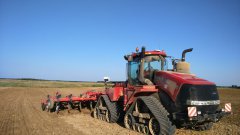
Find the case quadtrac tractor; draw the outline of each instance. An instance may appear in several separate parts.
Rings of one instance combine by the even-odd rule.
[[[193,74],[190,73],[190,64],[185,61],[185,54],[192,51],[192,48],[183,51],[181,59],[172,59],[173,69],[166,69],[168,55],[163,51],[158,50],[150,51],[145,51],[145,47],[142,48],[140,53],[137,48],[135,52],[129,55],[125,55],[124,57],[127,62],[127,81],[123,83],[117,83],[112,87],[106,87],[105,90],[106,94],[101,95],[98,99],[96,106],[93,113],[94,117],[111,123],[123,121],[126,128],[146,134],[158,135],[162,134],[167,135],[171,135],[175,133],[176,126],[179,127],[185,127],[198,130],[205,130],[210,129],[213,123],[218,121],[225,115],[231,113],[231,104],[226,104],[224,109],[219,108],[220,102],[218,92],[215,84],[206,80],[197,77]]]

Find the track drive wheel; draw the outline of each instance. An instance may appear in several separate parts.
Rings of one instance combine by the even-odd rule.
[[[99,97],[98,101],[94,110],[94,117],[108,122],[110,123],[114,123],[117,122],[117,121],[119,117],[118,112],[117,114],[117,109],[116,104],[117,103],[113,102],[110,101],[108,96],[107,95],[103,95]]]

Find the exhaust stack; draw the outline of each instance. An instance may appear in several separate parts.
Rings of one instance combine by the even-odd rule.
[[[182,57],[181,61],[184,62],[185,60],[185,54],[192,51],[193,49],[194,48],[190,48],[185,50],[182,52]]]
[[[192,48],[191,48],[184,50],[182,53],[182,57],[181,61],[177,62],[176,65],[176,70],[177,72],[190,74],[190,63],[186,62],[185,61],[185,57],[186,53],[190,52],[194,49]]]

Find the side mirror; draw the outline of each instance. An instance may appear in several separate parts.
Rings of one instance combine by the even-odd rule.
[[[125,55],[124,58],[126,60],[129,62],[133,61],[133,59],[132,55]]]

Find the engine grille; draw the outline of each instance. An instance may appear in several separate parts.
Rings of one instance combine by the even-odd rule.
[[[188,111],[187,110],[186,108],[190,106],[196,106],[198,111],[200,111],[203,113],[209,113],[207,114],[215,113],[218,108],[220,101],[219,102],[219,97],[216,86],[214,85],[196,85],[187,84],[183,85],[177,97],[176,107],[182,112]],[[189,104],[191,103],[200,103],[198,104]],[[191,102],[194,101],[196,102]]]

